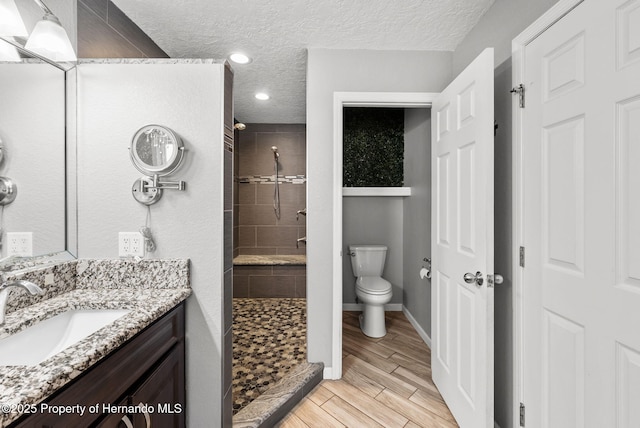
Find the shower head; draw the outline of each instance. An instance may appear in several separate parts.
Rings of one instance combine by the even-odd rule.
[[[271,148],[272,152],[273,150],[274,156],[276,159],[279,158],[279,155],[277,146],[272,146]]]

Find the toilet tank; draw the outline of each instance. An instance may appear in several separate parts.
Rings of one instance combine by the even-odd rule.
[[[376,276],[380,277],[383,273],[387,249],[387,246],[381,245],[350,245],[349,247],[353,272],[355,277],[368,276]]]

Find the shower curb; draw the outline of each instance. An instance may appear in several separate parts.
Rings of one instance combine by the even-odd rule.
[[[322,379],[324,363],[304,363],[292,368],[288,374],[239,412],[233,416],[233,428],[251,428],[272,427],[294,408]]]

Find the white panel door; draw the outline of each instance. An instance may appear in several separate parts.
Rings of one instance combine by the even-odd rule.
[[[640,0],[586,0],[525,47],[525,69],[526,107],[523,112],[523,235],[526,257],[523,273],[524,369],[523,389],[527,427],[640,427],[640,168]]]
[[[494,109],[493,94],[494,66],[493,49],[487,49],[446,88],[432,106],[432,219],[432,267],[432,378],[461,427],[493,427],[493,289],[488,282],[488,274],[493,276],[493,173],[493,139]],[[465,273],[474,277],[478,271],[482,281],[464,280]]]

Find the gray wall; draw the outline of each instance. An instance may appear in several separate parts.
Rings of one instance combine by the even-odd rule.
[[[495,47],[495,62],[497,66],[511,59],[511,41],[546,11],[558,1],[556,0],[495,0],[495,2],[455,50],[453,57],[453,72],[456,76],[477,56],[487,47]]]
[[[405,160],[404,166],[405,186],[411,187],[412,193],[410,197],[404,198],[404,226],[403,235],[404,247],[403,268],[404,274],[403,301],[406,308],[426,333],[430,336],[431,326],[431,284],[429,279],[420,279],[419,272],[424,263],[422,258],[431,257],[431,130],[430,109],[405,109]]]
[[[84,58],[165,58],[169,56],[110,0],[77,0],[78,26],[77,34],[78,42],[78,58]]]
[[[307,192],[308,215],[307,219],[308,317],[308,359],[313,362],[322,362],[328,367],[332,367],[332,285],[334,270],[342,275],[343,264],[333,265],[334,254],[342,248],[342,242],[333,242],[333,193],[336,186],[334,182],[333,141],[333,95],[335,91],[363,91],[440,92],[451,79],[452,52],[342,50],[310,49],[308,53],[307,86],[307,168],[308,181]]]
[[[343,254],[348,254],[348,246],[352,244],[365,244],[384,245],[388,247],[383,275],[385,279],[392,283],[392,299],[389,303],[402,303],[403,297],[403,197],[343,197]],[[355,278],[352,270],[350,257],[343,257],[343,303],[355,303]]]
[[[78,213],[79,258],[118,258],[118,231],[137,231],[145,221],[148,209],[134,200],[131,194],[131,185],[140,175],[129,159],[128,146],[133,134],[147,123],[157,123],[170,127],[183,138],[187,152],[183,166],[172,177],[187,182],[186,191],[165,191],[161,200],[151,207],[150,225],[159,248],[149,257],[158,258],[190,258],[192,295],[187,302],[186,325],[187,413],[188,426],[201,427],[210,426],[221,419],[222,384],[221,369],[222,332],[223,236],[223,127],[222,122],[223,64],[79,64],[78,69]]]
[[[528,26],[558,1],[556,0],[496,0],[494,4],[467,36],[454,52],[454,73],[458,73],[486,47],[494,46],[495,50],[495,119],[499,126],[495,140],[495,220],[494,224],[495,242],[495,270],[504,276],[504,283],[495,288],[495,357],[494,362],[495,384],[495,419],[501,428],[509,428],[513,426],[514,409],[512,404],[514,399],[513,382],[513,331],[512,256],[513,252],[512,229],[512,116],[511,112],[512,96],[509,91],[512,87],[511,41]]]

